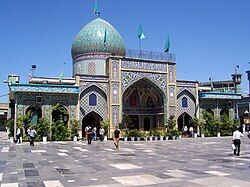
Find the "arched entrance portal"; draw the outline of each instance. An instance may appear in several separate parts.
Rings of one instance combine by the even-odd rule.
[[[192,118],[189,114],[185,113],[184,113],[178,117],[178,130],[182,132],[183,131],[183,127],[186,126],[187,126],[188,130],[191,125],[190,121]]]
[[[132,123],[127,125],[129,129],[150,130],[150,124],[151,123],[153,124],[152,128],[158,129],[164,127],[163,121],[164,115],[164,94],[159,88],[159,87],[149,80],[145,78],[139,80],[126,89],[123,95],[122,102],[123,110],[123,114],[130,117],[132,122]]]
[[[58,103],[57,104],[53,106],[52,111],[52,121],[55,122],[62,120],[65,125],[67,125],[68,124],[69,116],[67,109],[62,105]]]
[[[224,115],[229,116],[229,113],[227,109],[222,109],[220,112],[220,117],[223,117]]]
[[[150,129],[150,118],[148,116],[144,118],[144,131],[149,131]]]
[[[83,137],[87,136],[85,134],[85,129],[87,125],[88,127],[88,125],[93,129],[95,126],[97,129],[97,135],[99,135],[100,122],[103,120],[101,116],[95,112],[91,111],[93,112],[91,112],[84,117],[82,121],[82,137]]]
[[[28,115],[30,122],[31,125],[35,125],[37,123],[38,119],[42,117],[42,111],[40,107],[36,106],[32,105],[34,106],[29,106],[26,111],[27,116]],[[26,123],[25,125],[27,125]]]

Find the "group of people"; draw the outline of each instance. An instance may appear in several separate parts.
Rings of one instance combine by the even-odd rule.
[[[97,131],[96,127],[91,128],[89,124],[85,129],[85,133],[88,144],[91,144],[92,140],[95,141],[97,140]],[[116,128],[114,131],[114,138],[113,138],[116,151],[117,150],[119,150],[120,131],[117,125]],[[105,132],[104,128],[101,126],[99,130],[99,135],[100,141],[103,141],[104,140],[104,136]]]
[[[89,124],[87,127],[86,125],[85,132],[85,136],[88,142],[88,144],[91,144],[92,140],[95,141],[97,140],[97,129],[94,125],[93,130]],[[105,140],[104,139],[104,135],[105,131],[103,127],[101,126],[99,130],[99,136],[101,141]]]
[[[185,125],[182,130],[183,131],[183,135],[186,136],[193,137],[194,133],[194,130],[192,126],[189,127],[189,128]]]
[[[31,127],[27,129],[28,140],[29,140],[31,146],[34,146],[34,138],[36,134],[35,128],[34,130],[33,127]],[[17,128],[16,135],[16,143],[19,142],[17,143],[22,143],[22,132],[20,128]]]

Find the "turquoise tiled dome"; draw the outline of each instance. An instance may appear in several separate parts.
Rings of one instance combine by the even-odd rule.
[[[115,55],[125,56],[125,45],[123,39],[116,29],[110,24],[104,20],[100,18],[97,18],[83,27],[76,37],[72,46],[71,53],[72,51],[72,58],[74,59],[79,55],[81,55],[89,53],[111,53]]]

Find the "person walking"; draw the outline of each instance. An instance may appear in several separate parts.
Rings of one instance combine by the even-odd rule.
[[[30,126],[27,130],[28,140],[30,143],[30,133],[31,131]]]
[[[90,125],[87,125],[85,128],[85,137],[87,141],[88,139],[88,135],[89,129],[91,129]]]
[[[192,126],[191,125],[189,129],[190,135],[190,137],[193,137],[193,130],[194,130]]]
[[[31,127],[30,136],[30,146],[34,146],[34,138],[37,133],[36,132],[33,128],[34,127]]]
[[[114,144],[116,148],[116,150],[119,150],[119,145],[120,131],[118,128],[118,126],[116,126],[116,128],[114,132]]]
[[[104,139],[104,135],[105,131],[103,127],[101,126],[99,130],[99,132],[100,140],[103,141]]]
[[[17,140],[16,143],[18,140],[18,143],[21,143],[21,131],[19,127],[18,127],[16,135],[17,136]]]
[[[235,145],[234,154],[235,156],[239,156],[240,154],[240,146],[241,142],[240,137],[245,136],[239,131],[239,127],[233,132],[233,136],[232,140],[234,145]]]
[[[87,132],[87,141],[89,145],[91,145],[92,137],[92,132],[91,127],[90,127]]]
[[[93,141],[96,141],[97,132],[97,128],[94,126],[92,131]]]

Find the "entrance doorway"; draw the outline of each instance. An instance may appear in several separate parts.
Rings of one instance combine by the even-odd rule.
[[[82,121],[82,136],[84,137],[86,136],[85,132],[85,128],[89,125],[91,128],[92,130],[95,126],[97,129],[97,135],[99,135],[100,121],[102,121],[103,120],[101,116],[95,112],[91,111],[93,112],[91,112],[84,117]]]
[[[190,121],[192,118],[189,114],[185,113],[183,113],[183,114],[179,116],[178,121],[178,130],[182,132],[183,131],[183,127],[186,126],[187,126],[188,130],[189,129],[191,125]]]
[[[148,116],[144,118],[144,131],[149,131],[150,129],[150,118]]]

